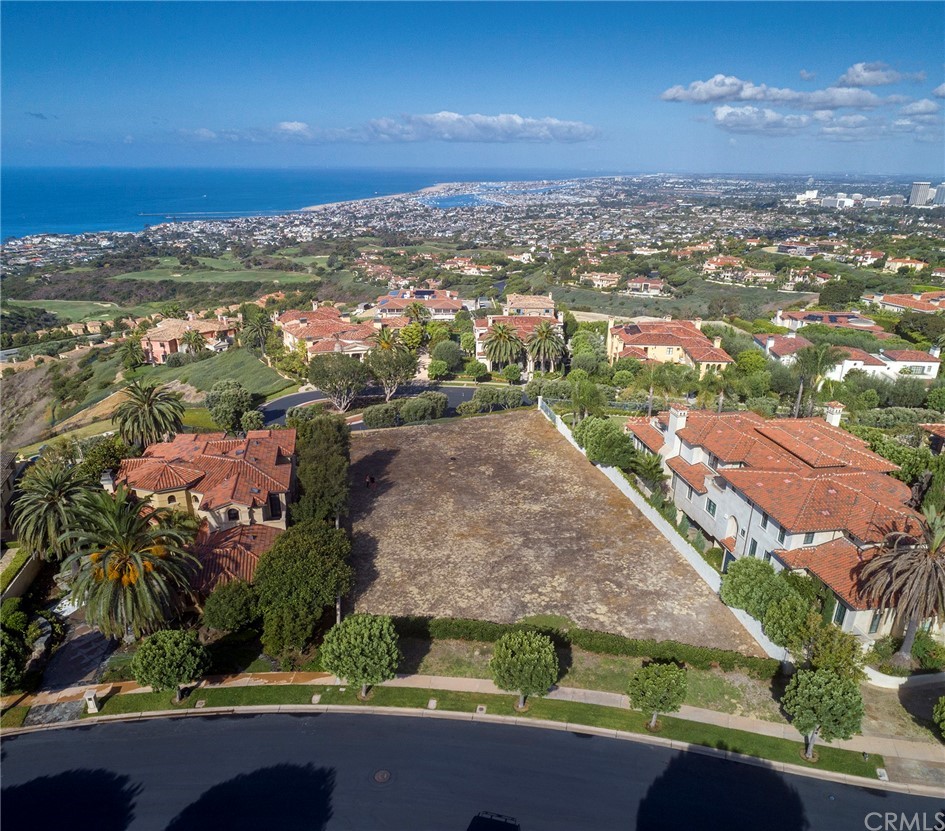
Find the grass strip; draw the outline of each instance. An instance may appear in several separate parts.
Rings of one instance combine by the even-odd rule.
[[[0,592],[6,591],[12,581],[30,559],[31,553],[28,548],[24,547],[19,549],[10,562],[0,575]]]
[[[16,728],[22,726],[30,707],[26,705],[16,705],[5,710],[0,717],[0,728]]]

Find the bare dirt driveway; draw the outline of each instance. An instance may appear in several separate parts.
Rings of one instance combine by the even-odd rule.
[[[715,595],[629,501],[536,411],[517,412],[435,424],[364,432],[353,436],[351,518],[356,573],[355,608],[375,613],[464,617],[510,622],[535,614],[566,616],[578,626],[642,638],[669,639],[762,655],[758,646]],[[370,475],[377,479],[374,488],[365,486]]]

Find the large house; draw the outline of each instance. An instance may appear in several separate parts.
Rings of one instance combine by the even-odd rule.
[[[513,293],[508,295],[503,305],[503,315],[508,316],[543,316],[557,319],[554,301],[550,292],[547,296],[541,295],[522,295]]]
[[[313,309],[309,311],[290,310],[274,317],[274,322],[281,331],[285,347],[290,350],[296,350],[302,343],[309,358],[320,354],[335,353],[345,354],[360,360],[372,348],[375,329],[370,323],[356,324],[344,319],[338,309],[313,303]]]
[[[608,361],[612,364],[621,357],[631,357],[644,362],[672,363],[684,365],[696,370],[701,378],[709,371],[719,371],[734,361],[720,346],[721,338],[710,339],[700,331],[701,321],[662,320],[631,323],[615,326],[612,318],[608,326],[606,349]]]
[[[893,617],[864,598],[858,570],[893,527],[914,529],[921,516],[908,505],[912,493],[906,484],[888,475],[896,466],[869,450],[865,442],[838,427],[843,404],[829,403],[826,418],[767,420],[751,412],[717,413],[676,407],[651,418],[630,418],[625,426],[638,449],[659,455],[669,478],[673,504],[724,551],[723,571],[735,559],[758,556],[776,568],[809,572],[830,588],[837,600],[833,621],[847,631],[872,638],[890,632]]]
[[[863,298],[864,302],[874,305],[883,310],[898,313],[908,311],[924,313],[936,313],[945,311],[945,291],[937,290],[927,292],[911,294],[866,294]]]
[[[869,332],[879,338],[887,338],[891,336],[872,320],[856,312],[842,312],[808,311],[788,312],[778,309],[772,322],[776,325],[785,327],[795,332],[804,326],[815,324],[822,325],[832,328]]]
[[[155,326],[147,330],[141,339],[141,345],[148,362],[156,364],[164,364],[168,356],[186,350],[183,339],[188,331],[197,331],[205,338],[207,347],[216,350],[224,349],[233,342],[238,330],[238,322],[234,319],[222,317],[209,320],[196,318],[187,320],[168,318],[162,320]]]
[[[797,335],[794,331],[786,334],[756,334],[753,338],[755,344],[762,348],[766,356],[788,366],[792,365],[796,359],[796,353],[805,348],[813,345],[811,341]]]
[[[148,447],[142,457],[123,461],[114,479],[105,473],[101,484],[111,492],[117,483],[123,484],[141,498],[150,498],[151,505],[186,511],[200,519],[200,528],[195,545],[196,556],[202,565],[196,588],[205,595],[218,583],[234,579],[252,580],[259,556],[267,550],[286,527],[287,504],[295,484],[294,454],[296,434],[293,429],[249,431],[244,438],[229,437],[223,433],[177,435],[172,441],[153,444]]]
[[[546,322],[552,325],[560,336],[563,336],[563,325],[557,316],[521,315],[495,315],[473,321],[475,342],[476,347],[475,354],[476,360],[484,363],[490,372],[497,368],[489,358],[484,345],[490,329],[496,323],[503,324],[512,329],[521,341],[526,344],[534,331],[541,323]],[[521,357],[526,372],[530,374],[534,372],[536,368],[533,360],[526,350]]]
[[[376,320],[396,319],[404,316],[405,310],[413,304],[419,304],[425,308],[432,320],[452,321],[457,313],[466,307],[455,292],[439,289],[404,289],[393,290],[377,299],[375,316]]]

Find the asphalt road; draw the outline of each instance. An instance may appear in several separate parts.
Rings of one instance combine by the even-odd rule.
[[[325,400],[325,396],[321,392],[317,391],[294,393],[272,401],[261,407],[266,425],[277,424],[284,424],[287,411],[293,407]],[[471,387],[457,387],[444,386],[431,388],[446,393],[448,399],[449,407],[454,409],[461,402],[471,400],[475,389]],[[368,390],[369,395],[373,392],[380,393],[380,389],[374,391]],[[398,391],[398,398],[405,393]]]
[[[2,818],[9,831],[39,827],[66,831],[141,829],[232,831],[351,829],[358,831],[500,831],[722,829],[861,831],[870,812],[925,813],[927,822],[910,828],[935,828],[935,812],[945,810],[945,802],[780,775],[772,770],[618,740],[533,728],[405,717],[330,715],[207,717],[98,725],[20,735],[3,740]],[[504,818],[478,816],[483,812]]]

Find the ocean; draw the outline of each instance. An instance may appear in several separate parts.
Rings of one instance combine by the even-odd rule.
[[[43,233],[79,233],[93,231],[136,231],[165,221],[281,214],[312,205],[410,192],[442,182],[532,181],[591,175],[585,172],[486,170],[281,169],[215,169],[3,168],[0,174],[0,239]]]

